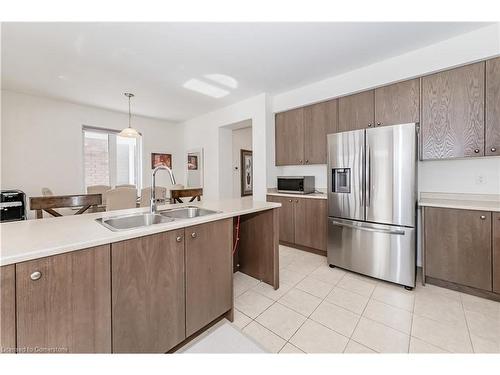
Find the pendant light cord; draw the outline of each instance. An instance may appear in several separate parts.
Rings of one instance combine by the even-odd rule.
[[[129,128],[131,128],[131,96],[128,96],[129,112]]]

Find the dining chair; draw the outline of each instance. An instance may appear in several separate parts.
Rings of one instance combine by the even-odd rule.
[[[146,207],[150,205],[152,187],[146,187],[141,190],[140,202],[140,206],[142,207]],[[159,201],[164,201],[159,204],[166,202],[167,191],[167,188],[159,186],[155,186],[155,196],[158,202]]]
[[[128,188],[132,188],[136,189],[136,185],[130,184],[123,184],[119,185],[116,185],[115,188],[120,188],[124,187]]]
[[[105,195],[106,211],[110,211],[123,209],[136,208],[137,192],[135,188],[125,187],[120,187],[114,189],[108,190]]]
[[[111,186],[107,185],[92,185],[87,187],[87,194],[103,194],[107,191],[111,189]]]
[[[42,187],[41,192],[43,197],[44,196],[52,196],[54,195],[52,191],[50,191],[52,190],[46,187]]]

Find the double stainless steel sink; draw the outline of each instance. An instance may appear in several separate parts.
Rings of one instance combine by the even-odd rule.
[[[219,211],[210,210],[193,206],[189,206],[158,211],[156,214],[146,213],[135,214],[96,219],[96,221],[112,231],[121,231],[154,225],[156,224],[165,223],[180,219],[192,219],[198,217],[219,213]]]

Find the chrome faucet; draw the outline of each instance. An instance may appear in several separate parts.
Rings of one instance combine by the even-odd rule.
[[[153,169],[152,173],[151,186],[152,190],[151,191],[150,212],[152,214],[156,214],[156,197],[155,190],[156,184],[155,180],[157,171],[162,170],[167,170],[170,176],[171,181],[174,186],[176,183],[175,178],[172,171],[169,167],[161,165]]]

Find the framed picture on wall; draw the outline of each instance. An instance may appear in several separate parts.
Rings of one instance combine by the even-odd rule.
[[[151,165],[152,169],[156,168],[158,166],[166,166],[170,168],[172,168],[172,158],[171,154],[157,153],[152,153],[151,156]]]
[[[188,170],[198,170],[198,156],[196,155],[192,155],[188,154]]]
[[[242,148],[241,153],[241,196],[248,196],[253,195],[253,158],[251,150],[243,150]]]

